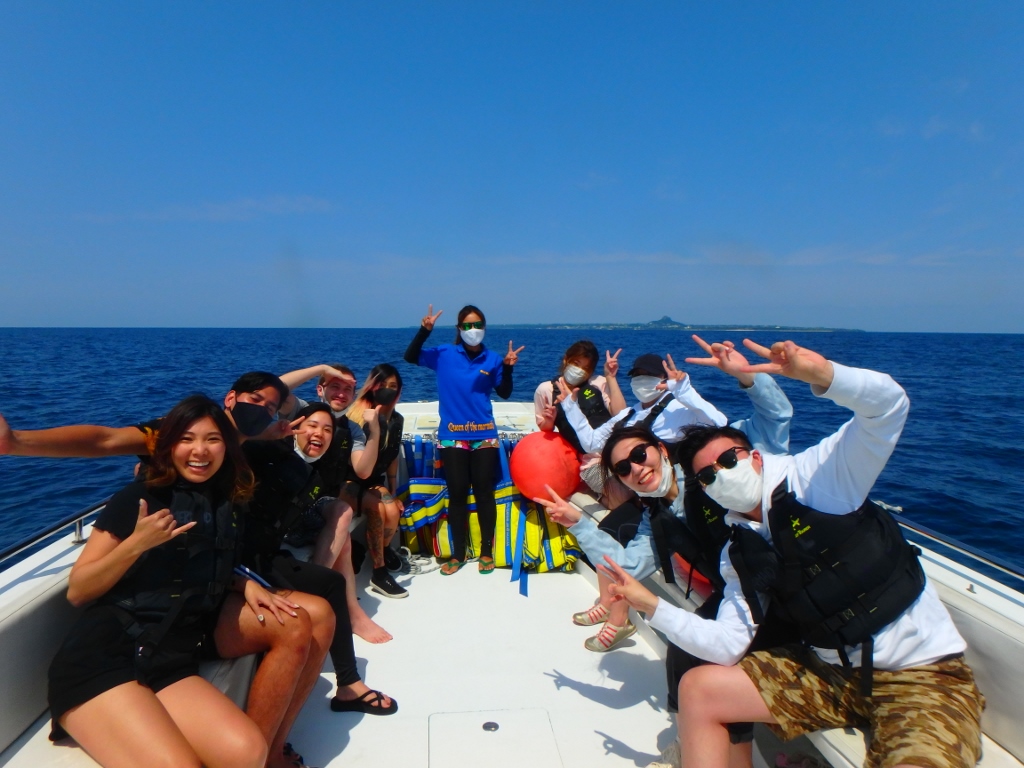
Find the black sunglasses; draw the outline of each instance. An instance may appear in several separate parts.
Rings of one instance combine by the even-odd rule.
[[[485,327],[483,321],[478,321],[474,322],[464,322],[459,325],[459,328],[464,331],[467,331],[473,329],[482,329]]]
[[[706,467],[695,473],[695,477],[702,486],[706,487],[714,482],[717,474],[716,467],[727,470],[735,468],[738,462],[737,451],[744,451],[749,452],[749,449],[739,446],[735,446],[721,453],[712,465]]]
[[[652,447],[652,444],[637,444],[630,452],[626,458],[614,463],[611,468],[614,473],[620,477],[625,477],[629,475],[631,471],[631,465],[642,465],[646,459],[648,447]]]

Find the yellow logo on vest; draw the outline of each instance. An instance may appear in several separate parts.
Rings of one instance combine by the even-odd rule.
[[[791,517],[790,523],[795,537],[799,537],[809,531],[811,527],[808,525],[801,527],[802,525],[799,517]]]

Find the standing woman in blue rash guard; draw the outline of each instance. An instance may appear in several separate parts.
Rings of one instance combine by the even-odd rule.
[[[443,575],[452,575],[462,568],[466,559],[467,501],[471,485],[474,492],[482,540],[478,569],[485,575],[494,571],[493,542],[496,519],[495,490],[499,443],[490,398],[492,390],[505,400],[511,396],[513,387],[512,370],[524,346],[514,350],[511,340],[505,358],[483,346],[486,322],[481,310],[469,304],[458,313],[456,342],[427,349],[422,348],[442,310],[435,314],[429,304],[428,312],[403,358],[408,362],[436,370],[439,399],[440,424],[438,434],[449,494],[448,518],[453,541],[453,557],[440,569]]]

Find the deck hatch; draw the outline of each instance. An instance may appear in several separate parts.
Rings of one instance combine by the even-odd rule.
[[[547,710],[538,708],[444,713],[433,713],[428,719],[429,745],[429,765],[433,768],[449,768],[453,766],[486,765],[490,768],[522,768],[523,764],[535,768],[563,768]]]

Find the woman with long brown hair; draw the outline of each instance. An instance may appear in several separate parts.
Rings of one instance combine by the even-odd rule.
[[[105,506],[69,578],[68,600],[75,605],[91,604],[72,628],[50,668],[49,697],[56,738],[64,729],[102,766],[150,764],[263,767],[269,749],[258,727],[226,697],[198,675],[198,648],[211,632],[227,590],[237,590],[262,614],[292,613],[295,605],[234,574],[243,504],[252,494],[253,477],[241,453],[236,430],[220,406],[205,396],[194,395],[177,404],[163,419],[146,476],[118,491]]]

